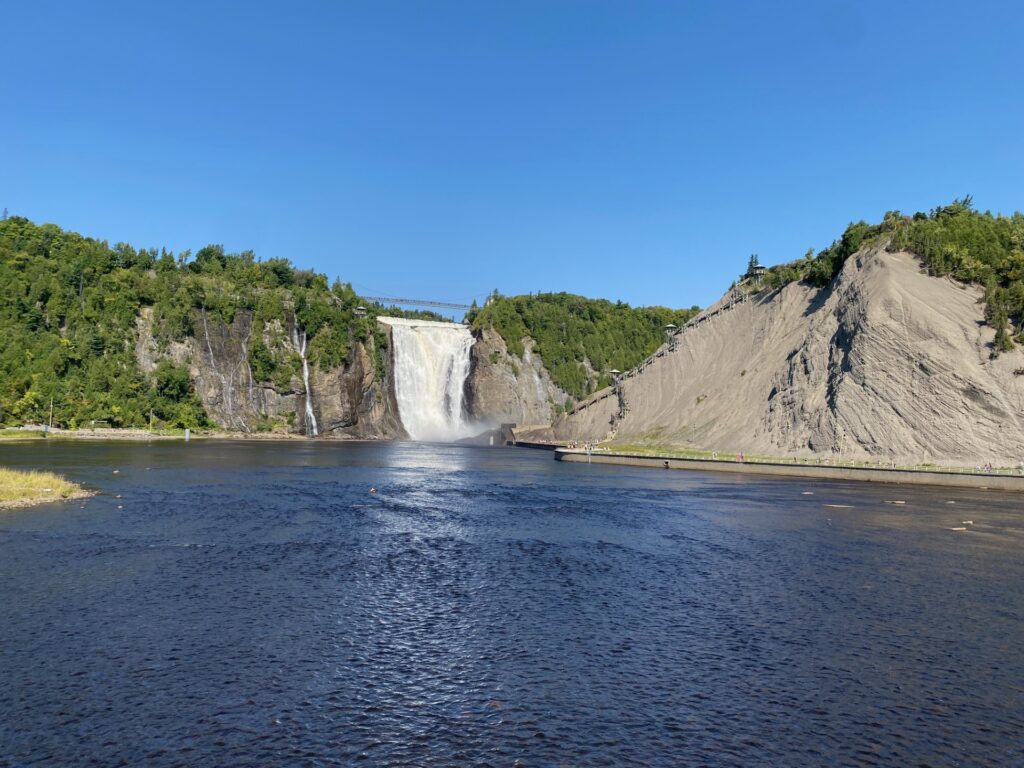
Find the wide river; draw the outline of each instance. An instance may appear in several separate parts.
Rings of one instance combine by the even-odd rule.
[[[777,479],[556,463],[548,452],[414,444],[177,442],[99,443],[0,444],[0,465],[55,469],[100,491],[92,500],[0,513],[0,765],[195,765],[228,766],[414,765],[1024,766],[1024,511],[1021,497],[991,492]]]

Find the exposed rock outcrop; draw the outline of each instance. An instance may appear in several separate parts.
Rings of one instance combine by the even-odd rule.
[[[471,369],[465,385],[467,410],[470,418],[484,426],[491,426],[508,422],[535,425],[550,425],[556,414],[556,407],[565,403],[568,395],[553,383],[539,356],[534,351],[535,342],[531,339],[524,339],[524,355],[520,357],[509,353],[502,337],[494,330],[484,329],[471,350]]]
[[[674,351],[664,348],[642,370],[623,379],[624,410],[615,397],[601,397],[555,424],[553,434],[562,439],[603,439],[612,434],[617,442],[674,445],[775,455],[835,454],[856,458],[883,457],[901,462],[970,463],[989,461],[1015,465],[1024,458],[1024,377],[1013,373],[1024,366],[1024,354],[1018,349],[990,359],[993,331],[984,324],[979,288],[924,275],[915,256],[872,248],[851,256],[832,286],[821,290],[795,283],[777,291],[761,293],[735,304],[725,299],[676,336]]]
[[[202,310],[196,310],[194,321],[195,335],[161,349],[153,337],[151,312],[144,307],[137,321],[136,357],[143,372],[151,372],[163,358],[188,367],[197,394],[210,418],[222,428],[244,432],[252,432],[269,429],[309,434],[305,413],[306,392],[303,378],[298,371],[283,382],[272,383],[255,379],[249,360],[250,347],[254,337],[286,354],[298,355],[290,328],[284,329],[272,323],[257,329],[251,311],[239,311],[230,325],[220,322]],[[390,369],[385,358],[384,370],[375,376],[376,363],[372,352],[363,343],[353,342],[347,365],[324,371],[315,366],[310,366],[309,377],[313,412],[321,433],[367,438],[389,438],[403,435],[389,381]]]

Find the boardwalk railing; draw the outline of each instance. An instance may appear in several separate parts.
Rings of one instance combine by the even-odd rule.
[[[678,340],[680,336],[739,305],[749,301],[751,294],[735,287],[730,293],[727,301],[717,308],[708,312],[702,312],[671,334],[669,341],[638,365],[620,376],[623,379],[631,378],[642,372],[658,359],[678,349]],[[566,413],[567,416],[575,415],[608,398],[617,394],[619,398],[619,409],[617,414],[612,416],[611,423],[613,431],[618,422],[628,411],[628,406],[621,391],[621,382],[593,394],[579,403]]]

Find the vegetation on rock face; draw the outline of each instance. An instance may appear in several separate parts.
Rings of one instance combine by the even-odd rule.
[[[984,288],[985,320],[996,332],[994,354],[1012,348],[1014,339],[1024,343],[1024,215],[1018,212],[1008,216],[976,211],[968,195],[947,205],[906,217],[898,211],[887,212],[879,225],[869,225],[862,221],[848,225],[841,239],[816,255],[811,249],[802,260],[769,268],[763,279],[763,287],[778,288],[790,282],[803,280],[820,287],[827,286],[838,274],[847,258],[868,243],[885,244],[889,251],[905,250],[918,256],[934,276],[950,276],[963,282],[977,284]]]
[[[194,254],[135,248],[121,242],[114,246],[50,225],[37,225],[20,216],[0,220],[0,339],[0,425],[49,421],[52,398],[54,426],[75,427],[97,420],[111,426],[137,427],[157,422],[172,427],[201,427],[209,420],[195,393],[187,369],[166,360],[149,375],[142,373],[135,357],[136,322],[141,308],[152,308],[153,336],[162,352],[192,336],[204,344],[211,325],[232,323],[240,311],[252,312],[255,329],[272,328],[267,341],[254,331],[249,353],[254,378],[285,390],[301,367],[288,342],[289,328],[307,334],[309,360],[324,371],[347,363],[353,340],[386,344],[376,328],[375,316],[386,308],[369,304],[365,316],[356,315],[360,301],[350,285],[295,267],[286,259],[257,260],[251,251],[228,255],[220,245],[207,246]],[[391,307],[389,314],[407,314]]]
[[[606,372],[611,369],[627,370],[639,364],[665,341],[665,326],[670,323],[681,326],[699,311],[699,307],[677,310],[660,307],[633,308],[624,303],[590,299],[566,293],[550,293],[506,298],[495,291],[485,308],[472,310],[468,317],[474,328],[493,328],[502,336],[510,353],[521,356],[524,352],[523,338],[530,337],[537,343],[535,348],[556,385],[575,398],[580,398],[611,382]]]

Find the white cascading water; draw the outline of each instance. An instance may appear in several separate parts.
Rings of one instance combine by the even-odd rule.
[[[410,438],[419,441],[452,441],[473,435],[474,430],[464,415],[464,385],[470,369],[470,352],[474,339],[468,328],[460,324],[386,317],[378,317],[379,321],[391,326],[394,358],[394,385],[400,419]]]
[[[300,339],[297,329],[293,327],[293,343],[301,359],[305,392],[305,417],[307,429],[307,436],[318,436],[318,428],[313,408],[310,387],[310,378],[308,360],[306,355],[307,343],[307,333],[303,331]]]

